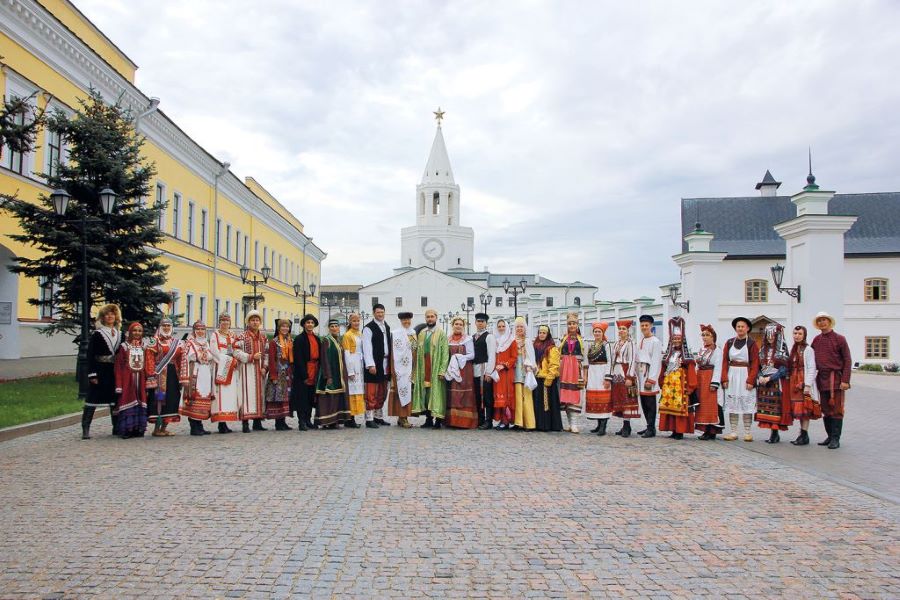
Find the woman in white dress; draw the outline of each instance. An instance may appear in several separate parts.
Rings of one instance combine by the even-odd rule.
[[[610,372],[610,364],[615,355],[612,345],[606,340],[605,333],[608,328],[608,323],[602,322],[593,322],[592,327],[593,340],[588,345],[586,351],[587,365],[586,386],[585,415],[588,419],[597,420],[597,427],[590,432],[602,436],[606,435],[607,424],[612,412],[611,392],[605,378]]]
[[[736,317],[731,324],[737,335],[727,341],[723,350],[720,385],[724,392],[724,412],[728,414],[731,430],[723,439],[727,441],[737,440],[739,419],[743,418],[744,434],[744,441],[749,442],[753,441],[750,430],[757,403],[756,392],[756,385],[759,368],[759,348],[749,334],[752,324],[746,317]]]
[[[205,324],[198,320],[193,325],[192,332],[185,341],[181,366],[180,378],[182,386],[182,402],[180,413],[188,418],[190,425],[190,435],[205,435],[210,433],[203,428],[202,421],[210,418],[211,405],[214,392],[214,381],[215,363],[212,351],[207,338]]]
[[[219,317],[218,329],[212,334],[210,343],[216,362],[215,387],[215,397],[211,406],[211,421],[218,424],[218,433],[231,433],[232,431],[228,426],[228,422],[239,422],[239,400],[240,378],[237,360],[234,356],[234,347],[236,336],[231,329],[231,318],[229,314],[223,312]]]
[[[347,390],[350,412],[354,419],[345,423],[345,426],[352,427],[358,425],[355,421],[356,416],[365,414],[365,402],[364,361],[361,329],[361,319],[359,314],[353,312],[348,319],[349,326],[342,339],[342,346],[344,353],[344,361],[348,379]]]

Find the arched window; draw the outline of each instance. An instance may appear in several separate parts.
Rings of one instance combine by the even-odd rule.
[[[440,197],[439,192],[434,192],[433,197],[433,215],[440,215]]]
[[[759,303],[768,301],[768,281],[763,279],[745,280],[745,302],[750,303]]]
[[[425,212],[426,200],[424,192],[420,194],[420,199],[417,214],[422,215],[424,215]]]
[[[447,225],[453,225],[452,219],[453,217],[453,196],[451,191],[448,195],[447,208],[446,212],[448,218]]]
[[[577,306],[581,306],[581,301],[580,297],[576,297],[578,296],[574,297],[574,305]]]
[[[865,301],[870,302],[883,302],[888,301],[889,297],[888,290],[888,278],[876,277],[878,278],[868,278],[864,280],[864,287]]]

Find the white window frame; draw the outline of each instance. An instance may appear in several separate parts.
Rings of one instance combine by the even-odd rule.
[[[875,303],[888,302],[890,297],[889,290],[889,278],[877,276],[878,277],[868,277],[864,279],[864,301]],[[870,289],[874,290],[875,287],[872,282],[877,282],[883,282],[883,286],[879,286],[881,297],[876,299],[869,297],[869,291]]]
[[[185,293],[185,310],[184,314],[185,318],[185,324],[187,327],[191,327],[193,321],[192,320],[193,304],[194,294],[190,293]]]
[[[3,147],[2,166],[15,173],[28,178],[33,178],[35,149],[21,154],[12,152],[7,145]],[[6,82],[5,99],[20,98],[28,98],[37,91],[31,83],[7,69],[6,74]],[[21,171],[13,168],[13,156],[21,156]],[[29,99],[28,103],[32,110],[32,118],[36,109],[36,97]],[[22,115],[23,124],[28,115]]]
[[[225,238],[225,256],[226,260],[231,260],[231,238],[232,228],[231,224],[226,223]]]
[[[200,247],[205,250],[209,249],[208,248],[208,213],[207,209],[203,208],[201,210],[200,235]]]
[[[194,227],[195,203],[189,199],[188,203],[187,222],[187,240],[189,244],[195,244]]]
[[[155,206],[159,211],[157,226],[160,232],[166,233],[165,232],[166,202],[167,192],[166,184],[161,181],[156,181],[156,193]]]
[[[200,295],[198,298],[198,319],[207,324],[206,309],[207,311],[207,297],[204,295]]]

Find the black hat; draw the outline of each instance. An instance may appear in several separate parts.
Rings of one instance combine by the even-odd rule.
[[[413,313],[411,312],[400,312],[397,317],[401,320],[408,319],[412,319],[413,317]]]
[[[745,322],[748,327],[748,329],[752,329],[752,324],[749,319],[745,317],[740,316],[733,319],[731,323],[734,330],[738,322]]]
[[[377,303],[373,305],[372,309],[373,311],[379,309],[385,310],[385,306],[384,305],[380,303]]]
[[[479,312],[475,314],[475,318],[476,320],[485,321],[485,322],[489,320],[489,318],[488,314]]]
[[[301,325],[305,325],[307,321],[312,321],[315,327],[319,327],[319,322],[318,320],[314,315],[310,314],[306,314],[301,321]]]
[[[654,317],[650,315],[646,314],[644,314],[639,317],[639,320],[641,323],[646,322],[652,324],[655,322]]]
[[[340,325],[340,321],[336,318],[331,318],[330,320],[329,318],[328,324],[329,328],[331,325]]]

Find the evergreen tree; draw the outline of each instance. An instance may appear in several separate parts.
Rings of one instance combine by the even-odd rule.
[[[34,147],[37,132],[44,123],[44,111],[36,112],[29,102],[36,96],[33,94],[25,98],[16,97],[4,98],[2,108],[0,108],[0,158],[5,147],[12,152],[22,154],[30,152]],[[3,199],[9,199],[4,194]]]
[[[80,305],[83,296],[81,243],[83,222],[88,246],[87,266],[91,305],[107,302],[119,304],[125,321],[138,320],[147,328],[155,328],[162,315],[158,305],[169,302],[169,295],[160,289],[165,282],[166,267],[157,258],[159,252],[153,248],[164,238],[157,225],[161,208],[144,202],[156,171],[154,165],[143,162],[140,153],[144,138],[135,134],[131,113],[119,103],[106,104],[98,91],[92,89],[88,98],[79,101],[79,108],[71,118],[59,110],[47,119],[47,126],[60,134],[68,148],[68,161],[43,177],[51,189],[65,189],[71,196],[65,217],[60,218],[55,212],[49,195],[42,195],[36,204],[18,201],[5,203],[3,207],[18,219],[22,231],[9,237],[39,250],[37,258],[20,257],[12,272],[51,283],[53,291],[49,299],[31,298],[27,301],[34,306],[52,305],[57,320],[43,331],[49,335],[59,331],[74,332],[81,323]],[[118,195],[111,215],[103,215],[99,199],[100,191],[108,187]]]

